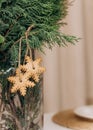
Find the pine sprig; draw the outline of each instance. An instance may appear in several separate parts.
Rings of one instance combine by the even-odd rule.
[[[60,26],[62,26],[65,24],[64,21],[63,21],[66,16],[68,12],[68,8],[69,4],[68,5],[68,0],[19,0],[0,0],[0,36],[4,38],[4,40],[3,42],[1,38],[0,45],[0,55],[3,54],[0,57],[0,64],[2,64],[2,60],[5,59],[3,63],[4,64],[6,64],[7,61],[10,67],[11,63],[10,65],[10,59],[12,59],[17,51],[14,50],[14,54],[13,55],[13,50],[10,49],[18,48],[17,46],[19,46],[16,44],[14,45],[21,37],[24,37],[22,43],[23,56],[26,53],[24,53],[26,50],[26,44],[25,33],[30,26],[33,25],[35,26],[29,31],[28,39],[29,45],[32,49],[36,49],[43,50],[43,47],[48,47],[50,50],[54,45],[65,46],[69,44],[67,43],[73,43],[73,44],[78,40],[76,37],[64,34],[60,32],[59,31]],[[15,59],[14,63],[15,65],[16,59],[16,58],[13,59]],[[13,46],[15,47],[13,48],[12,46]]]

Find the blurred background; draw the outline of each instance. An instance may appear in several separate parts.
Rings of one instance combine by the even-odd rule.
[[[46,66],[46,71],[44,75],[44,106],[45,112],[56,112],[61,110],[73,108],[86,104],[92,104],[93,102],[93,12],[93,1],[91,0],[75,0],[73,4],[69,8],[68,17],[64,20],[69,24],[60,29],[64,32],[64,33],[74,35],[78,37],[83,38],[75,45],[70,45],[69,43],[68,47],[63,48],[55,47],[54,47],[52,51],[47,49],[46,50],[46,55],[43,55],[44,63],[45,68]]]

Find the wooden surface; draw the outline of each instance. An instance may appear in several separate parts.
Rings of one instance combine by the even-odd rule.
[[[73,112],[73,110],[65,110],[67,111],[63,111],[58,113],[53,116],[52,120],[56,123],[62,126],[69,128],[73,130],[93,130],[93,120],[90,120],[86,119],[76,116]]]

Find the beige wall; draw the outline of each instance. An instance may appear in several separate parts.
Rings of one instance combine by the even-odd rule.
[[[46,65],[46,71],[44,75],[44,97],[45,99],[44,104],[45,108],[45,112],[55,112],[60,110],[67,109],[86,104],[88,99],[91,100],[93,99],[93,80],[92,82],[93,76],[93,60],[92,56],[93,50],[92,52],[93,40],[93,16],[91,12],[93,12],[93,1],[91,0],[74,0],[76,1],[72,4],[74,5],[69,8],[69,14],[66,20],[68,24],[68,25],[64,27],[64,31],[62,27],[61,30],[69,34],[74,35],[75,35],[82,38],[75,46],[73,45],[69,45],[69,46],[65,48],[61,48],[57,47],[55,49],[54,47],[52,51],[46,49],[46,55],[43,56],[44,62],[45,67]]]

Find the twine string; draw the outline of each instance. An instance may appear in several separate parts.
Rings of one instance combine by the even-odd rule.
[[[20,68],[21,60],[21,48],[22,38],[20,38],[19,47],[19,56],[18,61],[18,65]]]

